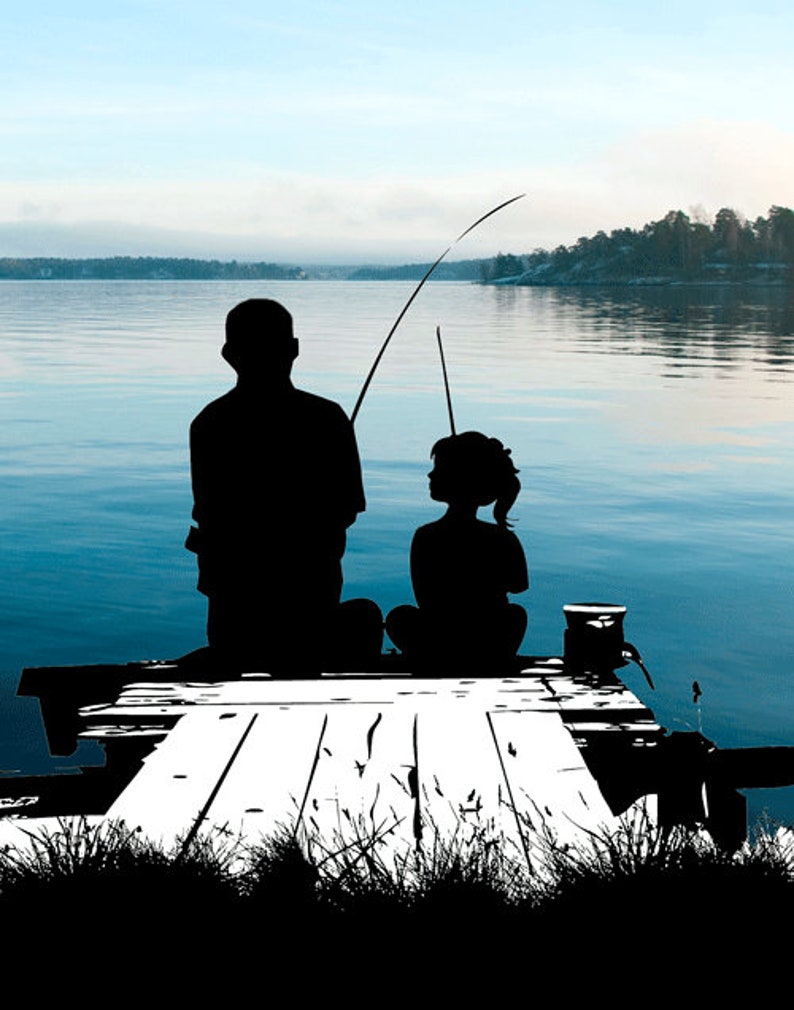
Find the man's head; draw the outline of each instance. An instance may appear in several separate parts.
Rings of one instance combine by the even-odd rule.
[[[221,352],[225,360],[240,374],[245,373],[275,376],[288,376],[299,349],[298,341],[293,334],[293,324],[291,315],[280,303],[269,299],[249,299],[236,305],[226,316],[226,340]]]

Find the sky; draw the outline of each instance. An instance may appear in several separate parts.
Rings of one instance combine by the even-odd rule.
[[[572,244],[580,236],[656,220],[673,208],[707,219],[726,205],[753,219],[774,204],[794,206],[794,5],[788,0],[669,0],[665,3],[522,0],[411,0],[379,5],[359,0],[224,0],[39,0],[4,5],[0,52],[0,256],[174,255],[265,260],[300,264],[421,261],[435,258],[455,236],[489,208],[521,192],[527,197],[496,215],[455,248],[454,259]]]

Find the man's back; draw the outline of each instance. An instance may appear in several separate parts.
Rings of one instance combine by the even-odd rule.
[[[365,507],[360,464],[352,426],[339,404],[292,387],[279,396],[253,397],[236,388],[205,407],[191,424],[191,466],[194,500],[193,515],[203,536],[226,543],[249,539],[262,524],[311,538],[331,530],[345,530]]]
[[[254,298],[239,305],[228,314],[223,356],[239,375],[235,388],[209,404],[195,417],[190,430],[191,470],[194,501],[193,516],[198,528],[187,541],[199,558],[199,590],[209,597],[207,633],[210,646],[249,669],[316,669],[322,645],[340,601],[346,530],[365,507],[359,457],[352,425],[338,404],[293,387],[289,374],[299,346],[292,334],[292,317],[278,303]]]

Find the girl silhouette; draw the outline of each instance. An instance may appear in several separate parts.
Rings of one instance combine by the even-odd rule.
[[[529,585],[525,556],[519,540],[510,529],[507,517],[521,487],[508,450],[499,441],[475,431],[443,438],[432,447],[433,468],[429,474],[431,499],[448,504],[445,516],[416,530],[411,547],[411,578],[417,606],[400,606],[387,616],[386,629],[392,640],[418,667],[428,672],[500,674],[510,669],[526,629],[527,617],[523,607],[508,602],[508,593],[522,593]],[[477,519],[478,507],[493,504],[494,524]]]

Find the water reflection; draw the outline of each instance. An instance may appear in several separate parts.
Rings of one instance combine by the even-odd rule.
[[[582,326],[581,343],[611,350],[618,344],[621,352],[660,355],[672,362],[689,361],[703,358],[727,365],[749,358],[773,371],[790,371],[794,362],[794,292],[789,288],[743,288],[716,285],[709,287],[585,288],[555,289],[554,293],[560,304],[578,315]]]

